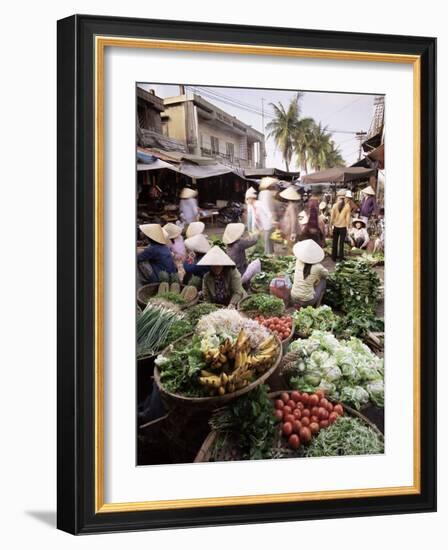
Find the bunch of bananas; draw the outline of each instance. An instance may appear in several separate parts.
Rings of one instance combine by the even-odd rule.
[[[256,374],[266,371],[271,365],[277,354],[278,345],[273,335],[268,337],[260,346],[256,354],[251,354],[249,339],[242,329],[233,344],[229,339],[222,343],[219,347],[210,349],[205,352],[205,360],[212,370],[202,370],[198,381],[209,390],[209,395],[224,395],[245,387],[250,383]]]

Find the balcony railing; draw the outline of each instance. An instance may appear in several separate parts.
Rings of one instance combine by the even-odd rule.
[[[216,153],[211,150],[212,149],[201,147],[201,155],[207,157],[213,158],[220,162],[229,166],[233,166],[241,168],[261,168],[263,167],[262,163],[253,161],[252,159],[245,159],[223,153]]]

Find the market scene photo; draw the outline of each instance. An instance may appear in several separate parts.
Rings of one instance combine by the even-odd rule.
[[[266,89],[226,88],[173,84],[137,83],[136,92],[136,462],[138,466],[245,460],[329,457],[381,454],[385,452],[384,423],[385,361],[384,352],[385,178],[385,97],[379,95]]]

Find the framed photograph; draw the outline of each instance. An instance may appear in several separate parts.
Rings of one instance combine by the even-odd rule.
[[[58,528],[73,534],[423,512],[436,510],[436,145],[435,126],[436,42],[434,38],[75,15],[58,22]]]

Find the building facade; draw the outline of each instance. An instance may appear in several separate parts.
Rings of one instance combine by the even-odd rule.
[[[265,168],[265,138],[263,134],[212,104],[197,94],[184,94],[175,97],[171,97],[163,99],[164,109],[162,116],[163,133],[166,137],[185,142],[190,153],[196,155],[215,158],[219,162],[242,168]]]

